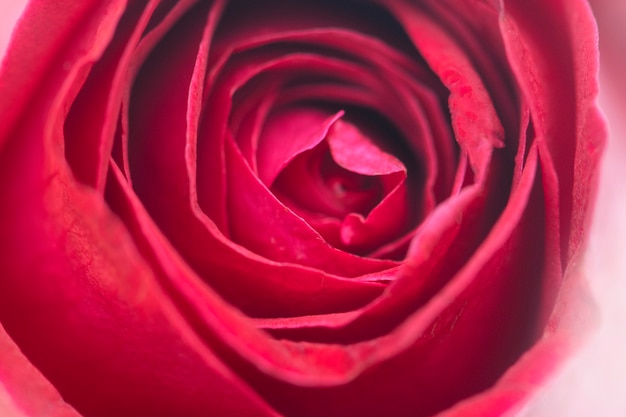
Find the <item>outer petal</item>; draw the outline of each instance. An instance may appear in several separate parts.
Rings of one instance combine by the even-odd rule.
[[[510,63],[520,85],[521,90],[530,107],[531,117],[539,145],[542,168],[544,173],[547,227],[548,261],[543,293],[543,318],[547,318],[561,283],[563,269],[579,249],[589,220],[590,205],[597,183],[596,177],[589,178],[590,173],[595,172],[606,135],[605,127],[595,103],[598,87],[596,79],[598,71],[597,31],[588,3],[582,0],[543,2],[534,7],[531,2],[510,0],[502,2],[501,29]]]
[[[80,416],[72,407],[65,403],[55,388],[46,379],[27,359],[11,339],[2,326],[0,326],[0,414],[4,417],[76,417]]]
[[[52,85],[65,76],[64,71],[52,73],[48,71],[54,64],[56,68],[63,68],[60,58],[62,51],[66,44],[71,44],[78,48],[83,47],[87,50],[92,50],[91,54],[97,54],[106,44],[109,39],[97,30],[103,28],[112,29],[123,9],[123,2],[117,1],[100,2],[95,0],[77,2],[61,1],[31,0],[14,35],[14,42],[4,62],[0,76],[0,89],[3,93],[3,99],[0,103],[0,150],[9,137],[11,129],[22,115],[36,110],[28,106],[33,95],[39,93],[38,88],[44,80]],[[89,14],[95,12],[102,16],[100,26],[85,24],[84,20]],[[78,40],[73,38],[74,32],[79,26],[81,30],[81,35]]]
[[[4,201],[0,208],[0,262],[2,266],[0,320],[7,332],[37,368],[42,371],[71,404],[90,416],[183,415],[189,416],[222,415],[275,416],[274,412],[212,353],[200,341],[157,284],[157,273],[140,256],[128,233],[95,191],[76,184],[65,161],[62,146],[63,110],[83,79],[83,71],[104,50],[125,5],[117,1],[99,5],[80,14],[79,37],[64,38],[53,59],[64,64],[49,70],[49,75],[27,102],[29,110],[24,119],[17,119],[9,136],[0,136],[4,143],[0,157],[0,193]],[[21,28],[24,39],[37,39],[40,35],[31,24],[41,16],[30,9]],[[74,22],[70,7],[57,10],[56,17],[69,25]],[[30,45],[16,45],[10,57],[20,56]],[[46,39],[66,34],[54,30],[45,34]],[[3,73],[2,83],[11,78],[11,73]],[[63,10],[71,14],[63,21]]]
[[[9,42],[17,20],[22,12],[28,0],[16,0],[11,2],[4,2],[0,3],[0,61],[1,61]]]
[[[503,415],[517,415],[520,410],[526,408],[533,397],[554,375],[563,363],[564,359],[574,354],[580,346],[584,338],[596,324],[598,317],[586,280],[578,263],[578,254],[572,266],[566,273],[556,305],[547,327],[542,337],[535,346],[522,356],[499,380],[493,387],[476,396],[472,397],[437,415],[437,417],[464,417],[470,415],[478,415],[486,417],[499,417]]]
[[[100,416],[170,415],[203,416],[208,412],[218,415],[275,415],[252,391],[200,342],[157,284],[157,274],[142,260],[126,231],[112,215],[93,191],[74,187],[65,169],[60,168],[52,178],[41,179],[32,158],[38,154],[31,148],[27,155],[11,152],[12,164],[3,159],[2,175],[22,164],[30,167],[17,188],[4,180],[0,186],[3,195],[11,197],[15,205],[5,205],[0,212],[5,233],[0,244],[4,277],[0,284],[3,301],[0,307],[0,319],[12,336],[36,366],[46,374],[67,400],[87,415]]]

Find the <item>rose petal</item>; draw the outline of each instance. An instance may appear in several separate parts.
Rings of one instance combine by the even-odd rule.
[[[229,184],[234,196],[265,199],[264,203],[255,202],[251,204],[238,198],[229,198],[229,204],[238,204],[229,208],[229,212],[238,212],[230,226],[234,240],[248,239],[245,244],[257,251],[262,250],[271,250],[273,246],[283,248],[278,258],[279,253],[259,252],[271,259],[286,262],[295,262],[309,266],[329,268],[332,273],[352,276],[393,266],[393,263],[352,257],[329,246],[319,238],[298,239],[304,244],[316,250],[309,255],[304,251],[285,240],[279,243],[279,235],[275,236],[276,245],[258,244],[253,242],[258,239],[267,240],[270,236],[259,229],[260,224],[253,228],[246,227],[242,224],[255,218],[253,210],[271,209],[274,214],[257,214],[256,218],[281,218],[287,216],[283,221],[288,221],[292,225],[287,229],[272,228],[276,233],[283,234],[284,239],[290,239],[289,235],[310,235],[315,232],[306,224],[276,204],[273,196],[258,183],[253,174],[241,164],[237,168],[223,167],[231,180],[248,181],[243,184]],[[353,66],[308,54],[280,55],[272,60],[276,53],[272,51],[261,51],[241,59],[240,65],[235,65],[225,72],[227,78],[217,83],[207,105],[221,110],[207,115],[199,143],[204,147],[198,150],[198,170],[199,188],[198,195],[202,208],[211,215],[221,212],[219,188],[225,186],[217,184],[220,180],[215,171],[219,165],[224,146],[222,142],[227,129],[225,115],[231,104],[231,99],[237,89],[254,76],[262,72],[271,70],[308,70],[315,68],[333,75],[337,72],[354,77],[362,77],[361,73]],[[240,163],[241,156],[235,153],[229,156],[228,163]],[[339,259],[351,257],[352,261],[331,261],[332,257]],[[245,176],[236,176],[236,172],[242,172]],[[294,226],[298,224],[299,232],[294,231]],[[245,230],[245,234],[237,231]]]
[[[233,250],[232,245],[223,244],[215,247],[211,253],[214,259],[199,265],[196,272],[228,301],[250,315],[260,317],[283,317],[351,310],[368,303],[382,292],[382,286],[377,283],[379,274],[372,274],[369,280],[345,279],[315,270],[295,265],[271,263],[250,252]],[[150,217],[124,181],[118,168],[114,166],[111,171],[116,175],[110,182],[107,197],[108,202],[134,233],[139,242],[145,241],[144,235],[155,233],[152,229],[156,225],[146,226]],[[170,248],[167,256],[177,257],[175,250]]]
[[[523,257],[511,257],[510,253],[517,253],[518,245],[534,243],[543,230],[526,227],[531,222],[535,222],[537,210],[541,211],[540,184],[535,179],[537,154],[534,150],[518,193],[479,253],[441,293],[397,329],[382,338],[349,346],[280,342],[284,346],[279,351],[264,339],[239,331],[236,338],[226,337],[220,338],[239,345],[235,348],[267,374],[302,387],[273,382],[250,367],[240,368],[255,387],[283,412],[301,415],[345,415],[348,410],[365,415],[378,415],[382,403],[395,415],[402,415],[409,410],[424,410],[425,416],[453,401],[453,395],[465,395],[487,387],[532,341],[536,323],[528,323],[528,313],[534,309],[533,297],[524,293],[537,291],[539,282],[530,286],[528,277],[541,277],[537,272],[526,269],[521,265],[541,266],[541,262],[528,263],[528,253]],[[191,304],[185,304],[210,326],[216,325],[209,312],[208,294],[198,287],[185,289],[174,283]],[[463,355],[463,367],[458,363],[443,364],[458,356],[451,353],[463,346],[467,349]],[[415,392],[421,385],[429,397],[400,394],[405,389]],[[490,340],[489,346],[503,355],[495,361],[492,352],[485,350],[484,340]],[[363,389],[378,393],[366,399],[360,398]],[[448,389],[450,381],[458,381],[458,391]],[[428,337],[430,331],[443,332],[432,339]],[[323,389],[305,388],[311,384],[327,387]],[[536,255],[541,257],[542,248],[534,245]],[[511,274],[507,280],[500,279],[505,270]],[[436,325],[431,321],[439,316],[443,320]],[[501,301],[504,297],[507,301],[505,314]],[[515,221],[523,214],[522,223]],[[527,208],[526,201],[534,202]],[[245,349],[241,343],[250,343]],[[465,361],[471,355],[475,360]],[[442,366],[432,368],[435,362]],[[481,328],[485,333],[476,333]],[[392,379],[386,372],[394,374]]]
[[[496,417],[508,413],[518,412],[526,406],[563,364],[563,358],[571,357],[581,347],[582,341],[599,319],[584,276],[576,263],[566,273],[556,303],[542,337],[535,346],[523,355],[498,381],[495,385],[485,392],[461,402],[454,407],[437,415],[437,417],[458,417],[477,414]]]
[[[100,190],[104,188],[109,156],[112,148],[117,119],[120,107],[126,70],[134,49],[158,4],[156,0],[148,2],[135,1],[125,11],[114,34],[104,53],[89,71],[86,79],[73,102],[65,120],[64,129],[64,139],[66,157],[77,179]]]
[[[529,13],[534,7],[525,2],[522,8],[520,2],[505,0],[502,4],[506,13],[502,17],[500,25],[513,71],[519,80],[520,87],[529,104],[534,128],[539,146],[546,191],[548,230],[547,236],[551,273],[547,276],[542,294],[542,314],[546,320],[561,283],[563,265],[567,265],[573,253],[577,251],[587,225],[589,207],[598,179],[586,177],[595,171],[606,134],[605,126],[594,103],[598,88],[595,78],[597,73],[597,34],[589,5],[581,1],[567,5],[569,13],[563,13],[559,2],[542,7],[535,13]],[[544,35],[546,29],[556,27],[565,29],[549,36]]]
[[[391,154],[384,151],[378,147],[384,144],[383,138],[376,138],[378,143],[372,143],[372,137],[367,137],[352,125],[341,121],[333,125],[327,139],[330,147],[330,151],[337,164],[350,171],[369,176],[379,176],[406,171],[404,165],[395,157]]]
[[[386,269],[396,266],[396,262],[361,258],[331,247],[307,224],[300,218],[296,216],[286,207],[266,188],[245,163],[233,140],[227,140],[226,145],[226,153],[230,194],[228,210],[234,220],[230,225],[231,235],[234,241],[265,257],[277,262],[287,262],[324,270],[329,273],[351,277]]]
[[[12,237],[10,246],[3,240],[2,261],[7,279],[2,281],[2,292],[6,297],[0,310],[0,319],[20,346],[72,405],[86,414],[95,416],[168,414],[205,415],[208,410],[221,414],[274,415],[254,394],[213,355],[205,350],[158,287],[152,271],[141,259],[125,230],[103,205],[102,200],[92,192],[75,188],[63,168],[57,168],[57,176],[43,184],[32,157],[37,155],[30,146],[27,158],[21,149],[9,153],[15,162],[2,164],[5,170],[19,170],[19,166],[30,166],[30,173],[22,175],[19,191],[3,181],[2,192],[15,197],[16,205],[4,208],[2,219],[11,219],[11,225],[3,222],[5,236]],[[214,395],[205,396],[206,387],[211,387]],[[21,195],[25,188],[34,192]],[[3,178],[12,178],[3,170]]]
[[[144,204],[150,209],[152,215],[185,257],[204,278],[221,290],[224,295],[251,314],[270,314],[277,311],[287,315],[285,308],[296,311],[323,311],[330,308],[348,309],[369,299],[380,291],[374,286],[365,286],[342,283],[328,286],[328,302],[323,301],[327,297],[309,297],[305,303],[300,303],[302,297],[284,296],[300,285],[306,277],[313,276],[310,285],[319,287],[319,280],[324,280],[327,274],[273,263],[262,263],[261,259],[229,242],[207,219],[184,198],[185,159],[175,159],[176,151],[163,152],[163,148],[145,147],[139,163],[148,164],[151,157],[166,160],[174,171],[152,170],[153,175],[146,179],[145,186],[153,188],[153,193],[143,195]],[[163,132],[155,127],[154,120],[147,116],[146,108],[142,108],[134,119],[134,124],[144,119],[144,126],[153,130],[156,137],[162,137]],[[164,143],[177,149],[178,155],[184,155],[185,145],[183,140],[175,141],[186,136],[179,134],[165,137]],[[291,281],[294,287],[272,284],[276,277],[284,277],[287,281],[293,274],[300,278]],[[198,107],[191,104],[188,118],[190,125],[186,128],[193,134],[193,123]],[[180,184],[172,183],[172,177],[159,179],[158,174],[178,172]],[[197,85],[190,91],[192,103],[202,97]],[[283,299],[279,302],[259,303],[258,293],[267,295],[268,300]],[[159,204],[162,196],[168,196],[167,204]],[[168,60],[167,63],[180,64],[181,60]],[[266,285],[267,289],[259,291],[258,284]],[[347,296],[349,288],[353,288],[352,295]],[[337,287],[340,291],[335,294],[333,288]],[[178,114],[179,122],[185,116]],[[224,280],[222,276],[228,276],[232,279]],[[273,277],[264,281],[263,276]],[[207,252],[215,255],[207,258]],[[158,66],[166,71],[168,67]],[[331,307],[340,304],[344,307]],[[169,114],[170,121],[174,114]],[[160,189],[154,188],[159,183]],[[165,119],[155,119],[160,122]],[[196,68],[201,69],[199,63]]]
[[[489,162],[493,147],[502,147],[504,134],[503,129],[488,93],[465,51],[436,22],[417,7],[403,0],[389,2],[388,6],[398,20],[402,24],[416,46],[450,92],[449,104],[455,136],[460,145],[468,154],[472,168],[479,177]]]
[[[485,212],[485,207],[504,204],[500,200],[506,188],[505,177],[495,168],[486,176],[489,182],[485,184],[478,183],[467,187],[458,195],[439,205],[420,227],[413,238],[412,246],[406,261],[413,271],[412,274],[399,274],[390,284],[382,295],[363,309],[348,314],[338,315],[339,320],[314,319],[309,317],[299,321],[305,332],[295,332],[295,339],[303,339],[308,327],[312,327],[312,340],[335,341],[338,335],[349,334],[352,341],[361,340],[388,332],[409,314],[439,291],[477,249],[493,222],[493,212]],[[317,325],[330,327],[330,332],[325,329],[315,329]],[[377,326],[370,326],[371,321],[377,322]],[[340,329],[336,334],[332,328]],[[287,333],[281,337],[290,337]]]
[[[0,87],[3,92],[3,99],[0,103],[0,111],[3,116],[0,121],[0,149],[11,136],[11,131],[19,121],[33,96],[39,93],[38,88],[42,80],[55,84],[65,77],[65,72],[57,69],[62,68],[59,51],[63,50],[72,34],[72,30],[90,13],[101,13],[100,25],[92,24],[84,26],[78,45],[90,51],[92,60],[105,48],[112,33],[112,28],[123,9],[120,1],[103,2],[87,1],[72,5],[53,3],[43,0],[33,0],[27,5],[27,9],[14,34],[15,41],[4,59],[0,80]],[[55,68],[55,72],[49,72],[49,68]],[[97,31],[100,26],[103,31]]]
[[[316,146],[327,137],[329,130],[344,113],[340,112],[329,117],[325,112],[299,108],[289,108],[285,110],[274,113],[265,123],[257,155],[257,167],[260,180],[270,187],[282,169],[299,154]]]
[[[406,194],[406,169],[403,164],[390,154],[382,151],[360,132],[350,125],[337,119],[340,113],[325,122],[326,112],[304,107],[291,107],[269,119],[263,131],[259,146],[259,161],[260,178],[267,184],[272,184],[276,174],[291,161],[290,169],[283,172],[273,192],[285,196],[280,201],[298,201],[288,207],[302,217],[330,243],[339,248],[347,248],[354,253],[365,252],[367,247],[378,247],[405,231],[413,218],[408,213],[410,202]],[[322,139],[326,139],[333,160],[346,170],[369,176],[382,186],[383,199],[364,217],[350,214],[341,222],[344,212],[354,211],[349,207],[344,207],[341,199],[337,200],[328,185],[320,182],[321,172],[311,173],[310,158],[293,161],[295,154],[319,145]],[[315,136],[310,135],[307,129],[322,130]],[[339,217],[335,219],[322,217],[321,213]],[[385,138],[379,137],[376,143],[384,143]],[[320,214],[307,212],[306,210],[319,210]],[[307,142],[308,137],[317,138],[311,143]],[[265,155],[270,155],[274,162],[270,163]],[[264,175],[267,169],[272,169],[271,174]],[[307,144],[303,150],[300,141]],[[360,154],[361,158],[353,158],[355,154]],[[360,194],[362,200],[365,196],[365,191]],[[237,192],[233,197],[240,199]],[[284,156],[281,149],[287,152]]]
[[[141,66],[157,44],[189,8],[194,4],[194,0],[182,0],[175,3],[174,5],[160,2],[145,30],[142,38],[135,49],[128,66],[123,91],[123,96],[119,118],[112,150],[112,155],[122,169],[127,180],[132,183],[131,173],[128,153],[129,117],[130,99],[132,87],[132,82],[141,68]]]
[[[400,350],[405,349],[420,333],[417,326],[427,326],[430,322],[453,298],[449,294],[429,304],[428,313],[421,312],[403,326],[403,331],[394,332],[384,338],[388,341],[384,343],[365,343],[343,347],[335,345],[293,344],[285,342],[278,344],[248,329],[244,330],[247,326],[242,319],[228,313],[210,291],[189,278],[189,274],[184,274],[185,279],[181,281],[178,273],[171,273],[171,290],[179,295],[172,294],[179,303],[179,308],[193,316],[199,333],[213,342],[222,341],[233,347],[242,355],[249,358],[255,366],[277,377],[301,384],[335,384],[341,381],[351,380],[370,366],[393,356]],[[473,263],[476,267],[487,260],[491,251],[501,247],[500,239],[506,238],[506,231],[516,227],[517,222],[513,220],[524,208],[524,203],[512,205],[511,214],[512,218],[507,216],[501,223],[502,233],[494,233],[488,250]],[[528,179],[532,179],[533,169],[529,169],[524,188],[525,192],[520,192],[518,200],[523,203],[525,193],[529,192]],[[467,270],[464,275],[463,281],[474,279],[476,271]],[[459,291],[466,286],[459,281],[455,285],[450,287],[450,291]],[[501,270],[494,271],[494,277],[501,277]],[[219,332],[220,337],[210,336],[215,331]],[[514,283],[523,281],[500,281],[500,285],[506,282]],[[219,308],[220,314],[216,317],[214,308]],[[307,346],[306,354],[302,356],[303,346]],[[524,230],[523,226],[519,225],[517,230]],[[500,294],[492,293],[498,300]],[[507,247],[502,253],[510,253]],[[512,308],[516,303],[512,302],[508,304]],[[529,299],[520,296],[520,301]],[[243,366],[232,364],[236,367]]]
[[[278,19],[272,14],[265,16],[266,8],[252,12],[247,8],[243,10],[237,9],[237,18],[231,22],[226,16],[225,20],[230,22],[223,27],[228,29],[221,33],[215,51],[220,60],[216,63],[215,68],[219,68],[226,60],[219,54],[221,49],[225,50],[227,55],[236,50],[240,51],[247,48],[258,47],[269,43],[283,41],[293,41],[307,43],[326,44],[334,47],[338,45],[349,50],[358,49],[365,38],[346,31],[339,31],[331,37],[325,36],[328,30],[312,30],[307,28],[318,26],[323,28],[327,26],[329,21],[318,17],[319,10],[310,13],[288,8],[282,8],[280,13],[289,13],[293,15],[290,19],[282,20]],[[389,60],[384,58],[380,60],[373,60],[383,68],[390,69],[389,65],[383,64]],[[276,30],[269,34],[265,29],[270,23],[275,23]],[[220,163],[207,161],[201,165],[216,167]],[[446,152],[444,147],[441,155],[450,155],[449,148]],[[354,23],[353,18],[347,18],[348,26]],[[215,151],[207,152],[210,156],[219,154]],[[212,177],[206,173],[201,175],[201,178]],[[428,183],[432,186],[435,180],[429,179]],[[416,129],[427,124],[421,122]],[[220,132],[214,132],[214,136],[220,136]],[[441,184],[446,184],[445,180],[439,183],[438,190]],[[258,22],[263,22],[263,26],[259,26]],[[430,155],[427,164],[431,164]],[[449,163],[445,163],[441,166],[449,166]],[[259,19],[259,14],[266,17]],[[409,76],[402,78],[412,80]],[[413,132],[415,127],[408,130]],[[250,165],[255,168],[253,161]],[[258,85],[261,89],[264,84]],[[223,104],[216,107],[222,108]],[[215,185],[208,188],[214,189]],[[363,56],[369,56],[366,52]],[[440,179],[446,178],[442,175]],[[319,18],[319,22],[314,21]],[[296,26],[299,31],[295,31]],[[249,11],[251,15],[247,15]],[[252,20],[250,16],[254,16]]]
[[[52,384],[32,365],[15,344],[2,326],[0,326],[0,411],[4,417],[35,417],[39,416],[60,417],[81,417],[78,413],[64,401]]]
[[[11,203],[0,206],[3,233],[0,242],[4,279],[0,280],[3,301],[0,305],[0,320],[17,345],[73,406],[85,413],[96,416],[173,414],[204,415],[209,410],[219,414],[276,415],[242,381],[235,376],[210,352],[203,350],[196,337],[156,285],[153,272],[139,255],[126,230],[110,212],[99,194],[74,183],[59,143],[62,139],[62,125],[57,120],[71,95],[72,87],[81,81],[80,70],[103,50],[98,43],[112,31],[118,14],[108,15],[113,21],[104,18],[109,11],[105,8],[95,8],[81,18],[86,37],[69,43],[56,53],[59,60],[66,63],[61,77],[53,73],[48,82],[29,102],[36,115],[17,125],[11,138],[3,148],[0,167],[0,191]],[[206,396],[205,387],[211,387],[215,396]],[[52,32],[45,35],[53,38],[64,33]],[[97,32],[102,38],[86,36]]]

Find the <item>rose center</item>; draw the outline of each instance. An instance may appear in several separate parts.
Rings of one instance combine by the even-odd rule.
[[[281,172],[272,186],[273,192],[288,206],[298,212],[306,211],[336,218],[342,218],[351,213],[355,213],[365,216],[380,202],[384,192],[383,185],[379,176],[365,175],[352,171],[341,166],[335,161],[329,147],[328,143],[324,141],[313,149],[303,152],[291,161]]]

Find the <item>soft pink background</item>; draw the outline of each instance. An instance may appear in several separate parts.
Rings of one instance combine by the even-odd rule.
[[[601,310],[602,318],[601,326],[578,356],[572,359],[546,390],[540,393],[523,413],[523,417],[587,417],[591,416],[612,417],[626,417],[626,197],[626,0],[592,0],[592,4],[599,22],[601,43],[601,91],[600,102],[609,123],[610,137],[602,166],[599,192],[586,261],[586,269]],[[0,56],[2,56],[10,38],[11,31],[27,0],[0,0]],[[0,411],[10,409],[10,399],[0,396]]]

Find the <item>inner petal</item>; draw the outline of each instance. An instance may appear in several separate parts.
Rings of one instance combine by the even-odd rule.
[[[356,253],[366,253],[374,246],[393,239],[405,232],[410,225],[408,207],[413,204],[406,195],[407,171],[406,165],[392,154],[398,147],[387,137],[389,133],[383,133],[371,128],[358,117],[344,118],[343,110],[335,113],[327,109],[308,104],[278,110],[269,117],[260,136],[258,152],[258,170],[260,178],[285,205],[304,219],[331,245]]]
[[[365,175],[343,168],[333,158],[327,142],[322,142],[313,149],[302,153],[290,163],[279,175],[273,185],[273,191],[288,206],[297,206],[296,211],[306,210],[326,216],[341,218],[351,213],[358,213],[365,216],[380,202],[383,192],[383,188],[379,177]]]
[[[334,115],[317,109],[297,107],[293,107],[274,112],[267,121],[262,133],[261,142],[257,154],[258,173],[259,177],[266,185],[271,186],[283,168],[298,155],[317,146],[325,139],[334,123],[342,116],[343,112],[338,112]]]

